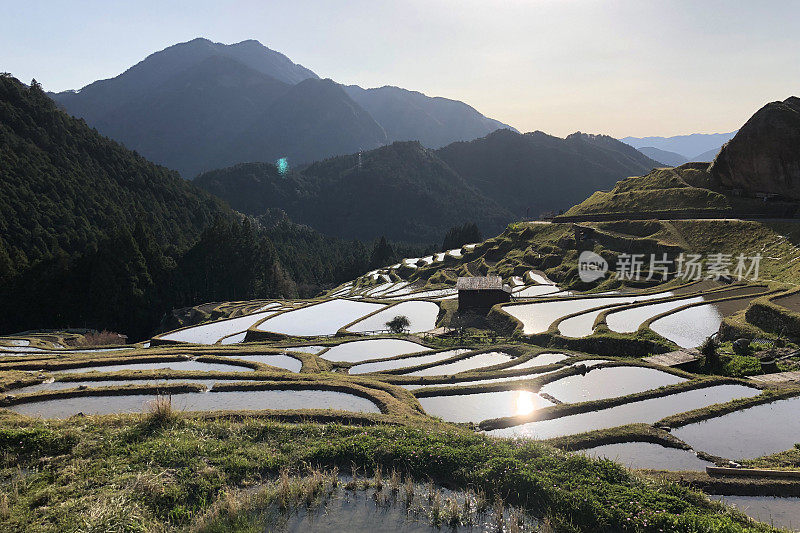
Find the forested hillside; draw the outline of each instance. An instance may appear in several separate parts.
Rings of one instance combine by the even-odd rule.
[[[65,253],[71,255],[96,245],[123,227],[132,228],[139,218],[145,222],[159,245],[187,246],[216,217],[232,218],[232,212],[215,198],[181,179],[177,173],[156,165],[92,130],[81,120],[75,119],[60,111],[35,82],[29,89],[11,76],[2,76],[0,80],[0,237],[0,257],[7,257],[2,263],[0,277],[6,277],[39,260]]]
[[[0,77],[0,293],[0,333],[32,329],[74,327],[116,330],[135,340],[151,335],[169,309],[208,301],[279,297],[313,296],[321,290],[364,272],[372,257],[372,244],[336,240],[294,223],[284,215],[267,213],[258,220],[246,218],[169,170],[156,165],[97,133],[83,122],[60,111],[35,82],[29,88],[10,76]],[[400,249],[384,259],[391,262],[417,249]]]
[[[201,174],[193,183],[229,202],[234,209],[256,216],[269,208],[282,208],[294,219],[325,233],[345,238],[369,239],[380,233],[395,240],[422,243],[439,241],[447,228],[473,221],[484,235],[494,235],[510,222],[524,218],[535,219],[546,213],[567,209],[599,189],[610,189],[617,181],[632,175],[639,175],[661,165],[629,146],[609,137],[576,133],[564,139],[538,132],[522,134],[506,129],[469,142],[457,142],[437,150],[426,149],[419,142],[398,142],[374,150],[326,159],[283,174],[271,163],[246,163]]]
[[[377,235],[384,235],[393,240],[417,243],[440,242],[448,228],[470,221],[475,222],[485,234],[495,234],[514,218],[511,212],[482,195],[436,155],[435,151],[427,149],[417,142],[398,142],[367,152],[331,158],[283,174],[271,163],[248,163],[203,174],[194,180],[195,184],[228,201],[233,208],[256,216],[271,208],[284,209],[292,219],[330,235],[350,239],[370,240]]]

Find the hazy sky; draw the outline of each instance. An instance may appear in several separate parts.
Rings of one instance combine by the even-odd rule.
[[[466,0],[342,1],[327,0],[157,1],[3,1],[0,5],[0,71],[7,71],[26,82],[35,77],[48,90],[77,89],[95,80],[115,76],[154,51],[199,36],[226,43],[254,38],[325,77],[366,87],[396,85],[433,95],[463,100],[483,113],[524,131],[541,130],[561,136],[577,131],[623,136],[672,135],[696,132],[726,132],[737,128],[763,103],[800,94],[800,1],[699,0],[675,1]]]

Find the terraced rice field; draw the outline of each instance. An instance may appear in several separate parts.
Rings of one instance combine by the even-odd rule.
[[[338,299],[334,299],[292,311],[280,314],[259,324],[256,329],[263,331],[278,333],[293,336],[310,336],[333,335],[340,329],[350,323],[372,312],[382,310],[385,306],[379,304]]]

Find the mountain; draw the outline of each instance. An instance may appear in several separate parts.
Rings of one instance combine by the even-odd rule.
[[[380,234],[395,240],[411,242],[439,242],[449,227],[473,220],[486,233],[497,232],[514,218],[511,212],[479,193],[434,152],[415,141],[396,143],[363,153],[330,158],[282,175],[271,163],[249,163],[203,173],[193,183],[229,202],[232,207],[255,216],[270,208],[282,208],[292,219],[331,235],[348,238],[370,239]]]
[[[648,157],[667,166],[676,167],[688,162],[688,159],[681,155],[676,153],[667,151],[652,147],[643,147],[637,149],[642,153]]]
[[[0,77],[0,239],[0,256],[7,254],[17,272],[39,260],[61,254],[71,255],[83,251],[122,228],[133,228],[138,219],[145,221],[159,244],[183,246],[192,242],[215,217],[233,217],[232,213],[217,200],[184,180],[175,172],[156,165],[92,130],[82,121],[62,113],[37,85],[28,88],[10,76]]]
[[[720,218],[729,219],[795,218],[800,210],[800,119],[800,98],[790,97],[785,100],[769,103],[755,113],[722,148],[712,163],[692,162],[673,168],[661,168],[639,177],[632,177],[621,181],[609,192],[599,191],[569,210],[565,215],[582,220],[642,219],[656,217],[670,219]],[[764,195],[772,197],[765,202]],[[786,229],[787,234],[796,231]]]
[[[480,139],[455,143],[435,151],[425,148],[419,142],[399,142],[367,152],[323,160],[283,174],[272,163],[247,163],[208,172],[196,177],[195,184],[227,201],[234,209],[256,216],[271,208],[283,209],[294,219],[331,235],[348,238],[370,239],[382,234],[392,239],[411,242],[437,242],[448,228],[467,222],[475,222],[483,234],[492,234],[513,220],[568,208],[599,188],[609,188],[624,177],[645,172],[660,165],[629,146],[609,137],[576,133],[564,139],[537,132],[522,135],[510,130],[498,130]]]
[[[385,131],[369,114],[349,97],[341,86],[330,80],[307,79],[291,87],[259,113],[255,121],[217,153],[215,160],[225,165],[251,161],[273,161],[285,156],[290,162],[308,162],[359,150],[369,150],[386,144],[387,138]]]
[[[640,174],[661,165],[631,147],[608,136],[590,135],[578,132],[563,139],[539,131],[521,134],[508,130],[499,130],[487,136],[468,142],[454,143],[437,151],[438,155],[470,184],[486,196],[512,212],[517,218],[538,216],[543,213],[567,209],[595,190],[613,187],[617,181],[628,176]]]
[[[697,155],[714,149],[718,149],[735,135],[736,131],[726,133],[704,134],[698,134],[682,135],[670,137],[626,137],[619,140],[636,148],[651,147],[679,154],[689,160],[696,159]]]
[[[792,96],[783,101],[769,103],[756,112],[742,127],[733,139],[724,146],[712,164],[710,172],[715,181],[724,187],[740,189],[749,193],[760,193],[774,195],[800,201],[800,106],[800,98]]]
[[[368,89],[364,89],[358,86],[345,86],[345,90],[349,96],[372,115],[383,127],[390,142],[399,141],[417,140],[427,147],[438,148],[456,141],[469,140],[482,137],[498,129],[514,129],[498,121],[485,117],[476,110],[463,102],[439,97],[429,97],[421,93],[391,86]]]
[[[689,161],[698,162],[709,162],[714,160],[720,151],[722,147],[717,147],[703,153],[695,156],[689,159]]]
[[[253,40],[227,45],[199,38],[154,53],[114,78],[97,81],[77,91],[67,91],[51,95],[66,111],[155,162],[177,170],[188,179],[203,171],[249,161],[268,161],[285,156],[294,165],[331,156],[371,149],[398,140],[420,140],[425,146],[438,147],[454,141],[479,137],[506,125],[485,117],[464,103],[392,87],[365,89],[355,86],[343,87],[329,80],[320,80],[315,73]]]

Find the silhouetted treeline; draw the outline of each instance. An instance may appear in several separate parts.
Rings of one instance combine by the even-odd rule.
[[[445,236],[442,246],[441,251],[445,251],[456,248],[459,248],[465,244],[476,243],[483,240],[481,233],[478,227],[475,223],[469,222],[461,226],[456,226],[449,229]]]

